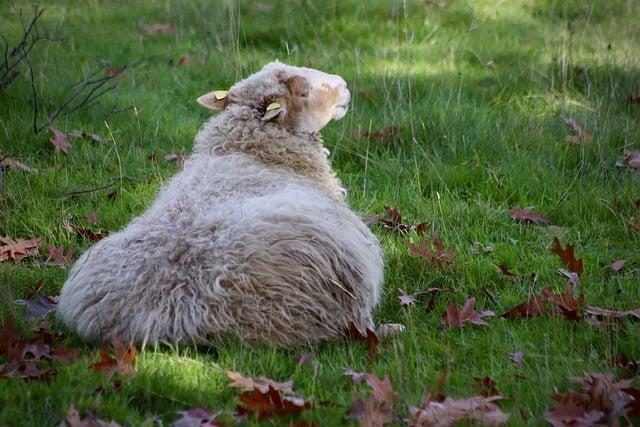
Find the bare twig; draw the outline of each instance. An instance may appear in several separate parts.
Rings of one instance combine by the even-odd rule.
[[[22,10],[15,11],[23,27],[23,33],[22,38],[18,44],[10,48],[9,43],[4,35],[0,35],[3,45],[3,57],[0,66],[0,89],[8,86],[19,74],[18,68],[23,61],[26,61],[28,56],[36,44],[41,40],[46,39],[46,37],[41,36],[37,27],[37,22],[43,14],[44,10],[36,7],[33,16],[28,24],[25,24],[22,18]]]

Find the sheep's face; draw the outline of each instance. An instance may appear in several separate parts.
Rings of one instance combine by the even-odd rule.
[[[338,120],[344,117],[348,109],[350,96],[345,80],[336,75],[331,75],[314,69],[289,66],[278,62],[274,62],[265,66],[261,71],[234,85],[228,92],[218,91],[204,95],[198,99],[199,103],[210,109],[221,111],[234,105],[241,105],[252,108],[265,121],[271,121],[294,130],[305,132],[319,132],[330,120]]]

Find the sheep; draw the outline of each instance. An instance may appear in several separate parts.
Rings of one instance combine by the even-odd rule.
[[[219,113],[203,125],[196,137],[193,151],[178,174],[160,191],[149,209],[122,229],[98,242],[75,262],[62,289],[56,311],[60,319],[87,341],[104,341],[118,337],[142,345],[158,343],[187,344],[209,343],[235,336],[250,344],[271,344],[280,347],[324,341],[340,335],[352,324],[362,331],[373,326],[372,312],[379,301],[383,283],[383,260],[379,241],[347,205],[345,190],[331,168],[319,132],[330,120],[339,120],[346,114],[351,97],[344,80],[338,76],[273,62],[228,90],[210,92],[197,99],[201,105]]]

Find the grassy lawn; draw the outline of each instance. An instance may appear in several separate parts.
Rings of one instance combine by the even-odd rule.
[[[6,171],[0,189],[0,236],[43,239],[42,257],[0,262],[0,322],[11,312],[24,335],[38,326],[66,332],[65,345],[83,347],[81,357],[69,363],[52,362],[57,373],[46,381],[0,378],[0,425],[59,425],[70,405],[124,425],[169,425],[181,411],[200,406],[229,416],[238,403],[238,392],[227,386],[226,369],[277,380],[293,379],[295,393],[313,402],[332,401],[292,419],[312,421],[319,426],[355,424],[344,417],[354,399],[369,396],[366,384],[355,384],[342,373],[346,368],[389,376],[400,398],[396,413],[405,416],[447,371],[442,393],[457,398],[477,395],[474,378],[490,376],[504,398],[498,405],[510,414],[509,425],[545,425],[542,414],[552,406],[551,393],[574,387],[571,378],[589,372],[622,373],[611,366],[612,357],[640,358],[640,326],[629,318],[599,326],[585,320],[574,323],[559,315],[511,320],[499,316],[545,287],[562,290],[567,280],[556,271],[564,265],[550,250],[555,239],[575,245],[576,257],[584,259],[584,272],[577,287],[589,305],[621,310],[640,307],[640,238],[639,173],[615,166],[625,150],[640,150],[640,106],[627,100],[640,95],[640,3],[629,0],[514,0],[384,1],[324,0],[252,2],[190,0],[104,1],[61,0],[44,2],[40,30],[56,40],[39,42],[31,56],[36,89],[42,98],[40,124],[75,83],[94,71],[135,64],[116,79],[120,84],[95,105],[59,118],[55,125],[65,133],[78,129],[102,135],[103,144],[74,138],[68,154],[55,155],[48,130],[32,133],[32,92],[27,67],[0,96],[0,152],[39,170],[37,174]],[[194,100],[212,89],[224,89],[275,58],[294,65],[307,65],[345,77],[353,97],[351,113],[322,132],[335,169],[348,189],[350,205],[364,217],[384,212],[384,206],[398,207],[406,222],[427,222],[457,257],[453,269],[426,268],[408,253],[405,240],[421,241],[415,233],[403,235],[372,224],[385,251],[385,293],[375,322],[406,324],[406,332],[380,343],[380,356],[370,361],[363,346],[342,340],[311,348],[251,348],[238,341],[213,343],[207,348],[149,348],[139,351],[136,376],[117,387],[87,366],[98,361],[99,348],[81,342],[51,315],[39,320],[26,319],[24,307],[12,303],[41,279],[46,295],[58,295],[67,271],[46,261],[46,245],[72,247],[77,258],[92,242],[66,229],[67,222],[102,231],[116,231],[145,210],[158,190],[178,169],[162,157],[168,153],[189,153],[196,130],[210,116]],[[489,325],[442,329],[442,316],[450,302],[461,305],[469,297],[477,298],[477,309],[496,312]],[[408,309],[399,306],[399,288],[411,292],[431,287],[452,289],[435,297],[435,308],[428,310],[423,301]],[[510,208],[529,206],[546,215],[552,225],[522,224],[508,217]],[[12,42],[22,35],[19,23],[6,2],[0,8],[0,31]],[[592,141],[575,144],[564,142],[572,133],[561,117],[574,117],[592,136]],[[175,23],[174,34],[146,34],[144,24]],[[524,351],[526,363],[520,368],[510,360],[509,352]],[[312,352],[315,360],[299,367],[294,360],[302,352]],[[491,253],[469,251],[474,240],[493,247]],[[623,258],[627,264],[615,273],[609,264]],[[502,263],[518,276],[509,278],[498,271]],[[375,138],[376,131],[395,127],[387,138]],[[264,422],[289,426],[291,416]],[[96,212],[99,224],[89,224],[83,217]],[[258,425],[251,416],[245,424]]]

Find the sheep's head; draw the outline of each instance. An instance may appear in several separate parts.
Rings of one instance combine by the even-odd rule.
[[[271,121],[295,130],[306,132],[316,132],[323,128],[330,120],[339,120],[347,113],[350,96],[346,83],[341,77],[324,73],[314,69],[289,66],[275,61],[267,65],[260,71],[233,86],[229,91],[216,91],[208,93],[197,99],[200,104],[215,111],[220,111],[237,106],[247,107],[255,111],[256,116],[265,121]]]

